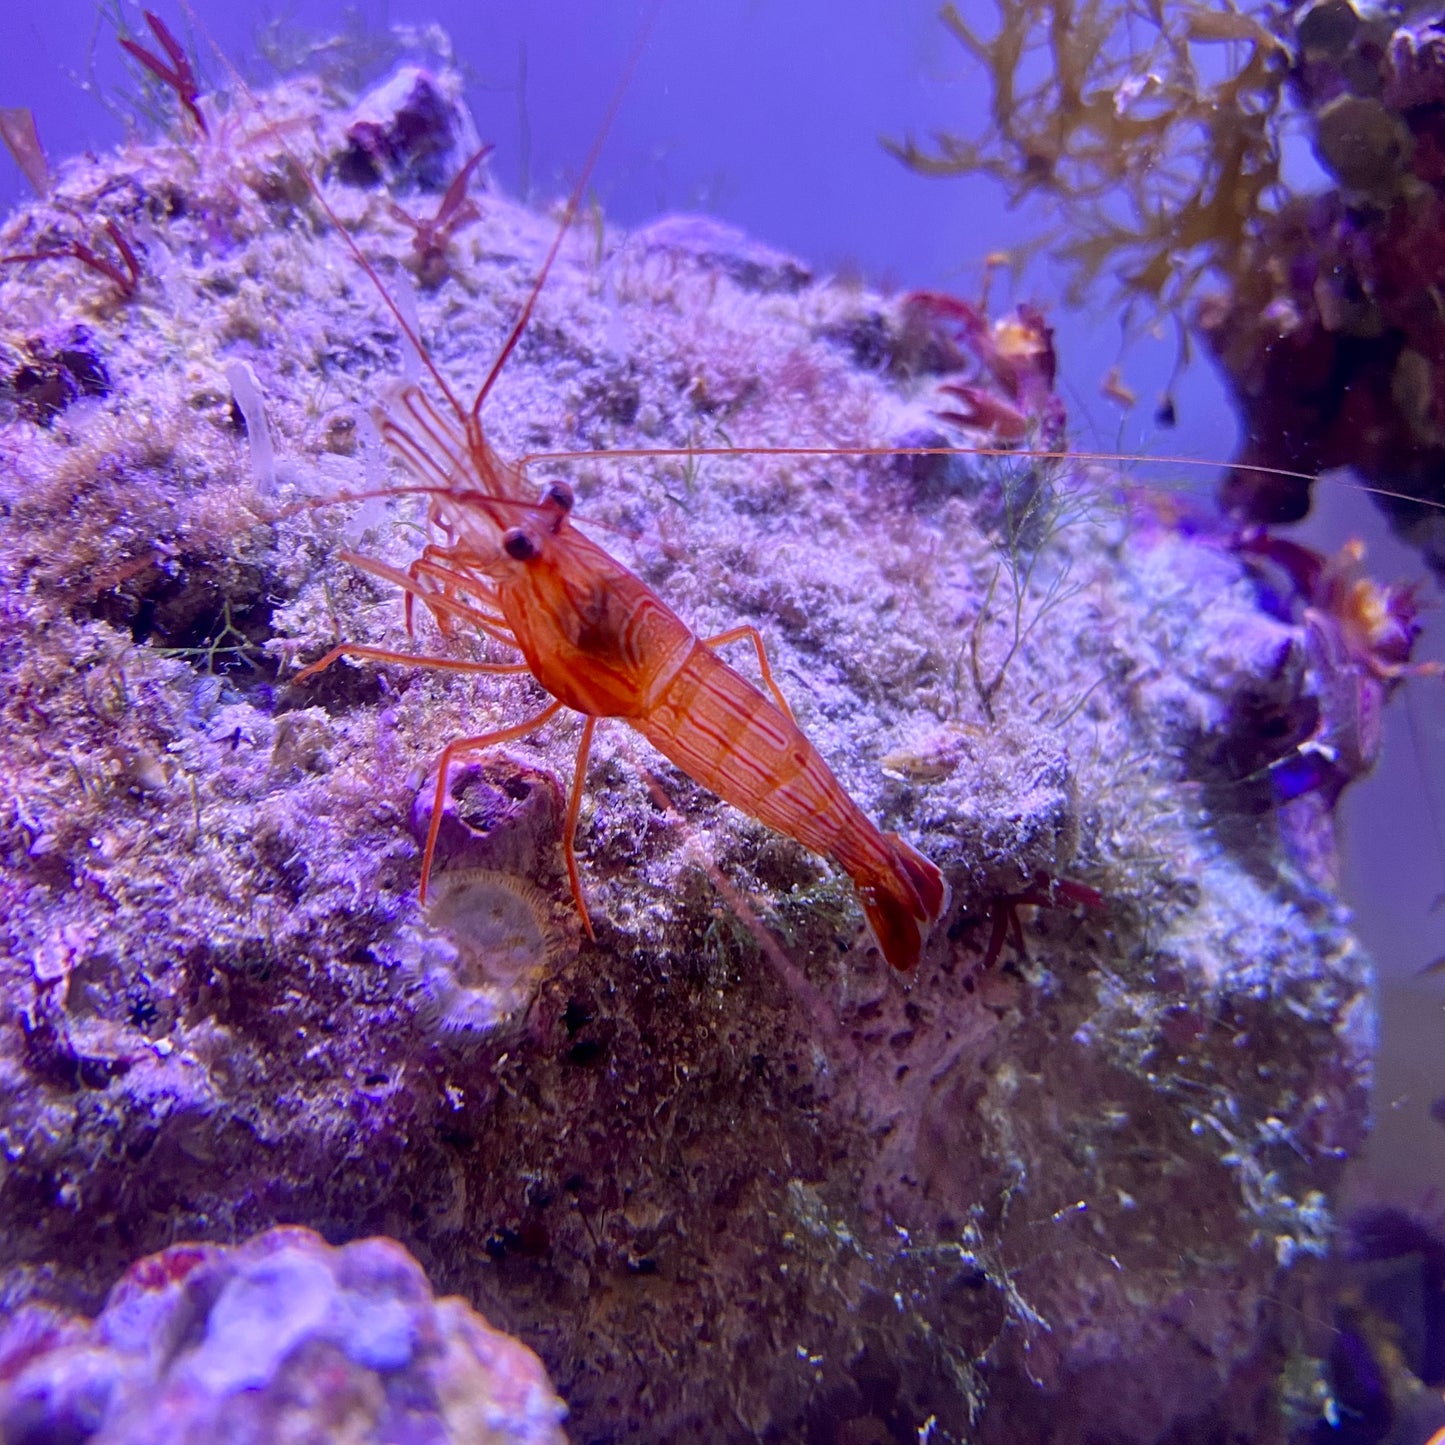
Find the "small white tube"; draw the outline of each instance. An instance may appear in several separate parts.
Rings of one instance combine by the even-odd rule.
[[[259,495],[271,495],[275,489],[275,457],[258,380],[250,366],[243,361],[232,361],[226,365],[225,372],[236,403],[246,423],[254,482]]]
[[[392,295],[398,309],[419,344],[421,339],[421,324],[417,296],[406,273],[398,268],[390,280]],[[420,384],[423,366],[422,357],[404,334],[402,340],[402,367],[404,380],[409,384]]]
[[[386,450],[380,431],[372,417],[365,409],[359,407],[354,411],[361,445],[365,490],[381,494],[386,484],[385,458]],[[382,495],[372,495],[343,525],[343,534],[348,544],[355,545],[369,528],[383,522],[386,517],[386,498]]]

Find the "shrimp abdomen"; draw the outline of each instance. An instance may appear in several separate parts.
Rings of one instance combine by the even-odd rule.
[[[699,641],[646,713],[629,720],[666,756],[704,786],[771,827],[838,863],[857,886],[868,920],[887,960],[898,969],[910,969],[918,962],[926,929],[942,914],[946,890],[939,869],[895,834],[883,835],[856,804],[797,725],[770,700]]]
[[[735,806],[820,853],[833,853],[837,833],[857,809],[817,752],[794,723],[760,691],[697,640],[690,653],[646,712],[630,720],[653,744],[694,779]]]

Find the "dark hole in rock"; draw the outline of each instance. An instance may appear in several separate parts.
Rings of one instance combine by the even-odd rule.
[[[507,796],[515,799],[526,796],[526,788],[519,794],[514,793],[509,785],[520,780],[515,778],[504,779],[500,788],[478,771],[467,771],[449,780],[450,795],[457,804],[458,815],[474,832],[487,833],[494,831],[510,817],[511,813],[504,800]]]
[[[125,1156],[132,1163],[138,1163],[147,1157],[154,1148],[158,1138],[158,1131],[150,1130],[128,1141],[125,1146]]]
[[[1264,772],[1321,727],[1321,712],[1318,698],[1307,696],[1284,700],[1242,692],[1235,698],[1227,730],[1202,738],[1189,757],[1192,776],[1221,790],[1220,803],[1228,796],[1228,784],[1265,783]]]
[[[816,333],[819,339],[838,346],[846,352],[857,369],[873,372],[881,372],[893,365],[896,339],[886,319],[875,311],[849,318],[839,323],[818,328]]]
[[[484,1244],[485,1251],[493,1260],[500,1260],[512,1253],[525,1258],[535,1258],[546,1252],[550,1244],[550,1238],[544,1225],[536,1221],[523,1222],[518,1229],[503,1227],[494,1231]]]
[[[356,666],[341,660],[300,684],[286,686],[278,713],[314,707],[323,708],[329,715],[340,715],[357,708],[375,705],[384,697],[385,689],[381,672],[372,665]],[[305,655],[290,669],[285,680],[289,685],[295,670],[316,658]]]
[[[379,185],[382,179],[382,172],[377,159],[377,144],[373,137],[353,134],[348,137],[346,148],[333,160],[332,175],[343,184],[359,188],[369,189]],[[362,125],[358,124],[352,131],[359,131]]]
[[[134,641],[182,659],[203,673],[223,675],[244,692],[248,683],[269,686],[276,678],[276,660],[263,649],[272,632],[272,603],[268,600],[265,578],[258,568],[231,561],[222,562],[196,555],[184,555],[173,564],[146,566],[99,596],[88,608],[90,615],[129,631]]]
[[[891,1414],[901,1386],[901,1379],[897,1363],[875,1345],[869,1343],[852,1365],[853,1380],[867,1412],[875,1416],[886,1416]]]
[[[188,199],[186,193],[179,186],[172,183],[162,183],[151,188],[146,196],[145,211],[153,221],[175,220],[183,218],[188,214]]]
[[[584,407],[601,419],[623,425],[632,425],[636,420],[641,404],[641,390],[637,381],[629,376],[606,384],[589,386],[584,393]]]
[[[132,1026],[143,1032],[159,1019],[161,1013],[147,992],[133,990],[128,997],[127,1017]]]
[[[604,1053],[604,1046],[600,1041],[592,1040],[581,1040],[570,1048],[567,1054],[567,1062],[580,1066],[585,1067],[598,1061]]]
[[[49,427],[67,407],[82,397],[104,397],[111,392],[111,379],[93,336],[85,327],[76,325],[56,338],[32,337],[26,341],[14,369],[0,379],[0,394],[9,398],[21,415],[38,425]]]

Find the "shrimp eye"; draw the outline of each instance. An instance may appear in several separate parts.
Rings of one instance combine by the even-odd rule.
[[[503,533],[502,546],[507,555],[516,561],[526,561],[535,557],[539,550],[535,541],[521,528],[512,528]]]
[[[574,503],[574,495],[570,486],[563,481],[553,480],[545,484],[541,497],[541,504],[553,507],[564,513],[570,513]]]

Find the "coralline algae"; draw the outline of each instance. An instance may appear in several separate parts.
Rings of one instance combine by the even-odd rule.
[[[450,790],[446,866],[517,879],[500,980],[457,1039],[437,989],[477,940],[416,895],[432,765],[445,741],[521,720],[541,701],[529,681],[342,662],[304,688],[287,679],[338,640],[475,655],[473,639],[408,638],[399,595],[338,557],[346,547],[404,568],[423,544],[414,497],[311,510],[292,505],[386,479],[366,409],[380,386],[413,366],[395,321],[319,212],[277,134],[332,177],[326,193],[463,395],[484,375],[557,226],[492,191],[413,283],[415,217],[435,212],[435,191],[396,208],[376,179],[436,188],[472,151],[454,99],[441,108],[451,170],[358,166],[358,138],[393,135],[375,95],[351,111],[302,78],[264,101],[210,107],[212,139],[165,140],[65,167],[52,195],[0,227],[0,254],[34,250],[104,213],[133,236],[145,274],[133,300],[71,259],[0,267],[1,745],[9,795],[0,827],[0,1300],[93,1311],[131,1260],[184,1238],[231,1244],[286,1220],[341,1240],[382,1233],[543,1358],[580,1438],[1142,1440],[1226,1431],[1283,1439],[1277,1380],[1313,1378],[1298,1305],[1329,1232],[1327,1197],[1364,1128],[1373,1030],[1366,966],[1320,873],[1331,821],[1310,796],[1277,810],[1263,775],[1320,713],[1302,629],[1264,614],[1246,565],[1218,539],[1089,469],[959,455],[608,459],[620,447],[945,445],[990,439],[938,418],[1023,406],[1010,366],[1042,366],[1046,337],[1022,318],[957,347],[919,331],[916,309],[836,281],[699,217],[625,234],[594,220],[571,236],[484,417],[502,452],[599,452],[568,467],[582,518],[702,634],[755,621],[806,732],[869,814],[917,843],[949,876],[955,903],[913,979],[892,975],[870,944],[850,888],[819,859],[710,798],[617,723],[599,729],[577,843],[597,944],[584,943],[562,872],[559,805],[577,734],[564,723],[460,771]],[[1103,910],[1041,910],[1003,965],[981,974],[993,903],[1044,873],[1098,889]],[[257,476],[227,368],[255,375],[275,460]]]
[[[309,1229],[275,1228],[239,1246],[179,1245],[139,1261],[116,1283],[95,1321],[76,1319],[43,1304],[23,1305],[0,1324],[0,1435],[9,1443],[93,1439],[115,1445],[219,1438],[245,1445],[290,1440],[472,1441],[480,1445],[562,1445],[565,1408],[551,1391],[540,1363],[529,1350],[494,1330],[458,1298],[434,1300],[418,1264],[391,1239],[364,1239],[333,1249]]]

